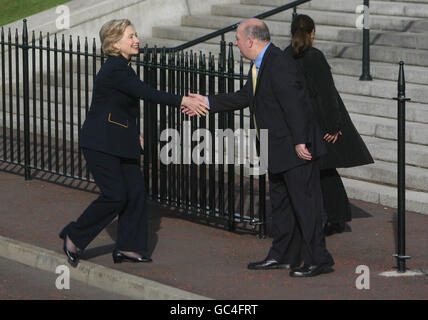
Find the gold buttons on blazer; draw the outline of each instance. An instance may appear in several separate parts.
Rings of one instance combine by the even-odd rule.
[[[108,118],[108,122],[118,125],[125,128],[128,128],[128,120],[126,124],[123,124],[119,122],[111,120],[111,113],[109,113]]]

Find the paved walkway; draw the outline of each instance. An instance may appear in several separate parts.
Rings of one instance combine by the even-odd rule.
[[[393,278],[378,276],[382,272],[392,270],[396,260],[391,256],[395,251],[393,224],[395,210],[359,201],[352,201],[353,218],[346,233],[327,237],[327,245],[336,262],[334,273],[306,279],[289,278],[288,272],[283,270],[261,271],[251,271],[246,268],[248,262],[265,258],[272,239],[259,239],[254,235],[233,233],[217,228],[195,223],[177,216],[175,211],[151,202],[148,207],[150,217],[150,245],[154,262],[150,264],[114,264],[110,255],[116,239],[116,220],[94,240],[85,252],[84,260],[107,268],[102,270],[118,270],[128,275],[140,277],[196,294],[215,299],[428,299],[428,215],[407,213],[407,254],[413,257],[408,262],[409,269],[423,271],[426,276]],[[5,237],[62,254],[62,243],[57,234],[65,224],[77,218],[86,207],[97,195],[93,193],[77,190],[38,180],[27,181],[21,176],[0,171],[0,236]],[[356,289],[356,267],[364,264],[370,268],[370,290],[360,290]]]

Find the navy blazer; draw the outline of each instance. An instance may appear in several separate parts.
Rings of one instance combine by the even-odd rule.
[[[286,53],[271,43],[264,55],[257,78],[257,83],[255,95],[253,95],[253,89],[251,67],[248,76],[248,80],[241,90],[236,92],[209,96],[210,106],[210,112],[229,111],[250,107],[251,117],[254,113],[258,129],[268,129],[268,170],[273,173],[279,173],[304,164],[308,162],[298,157],[295,151],[295,145],[305,143],[311,153],[314,160],[325,154],[326,150],[319,128],[313,115],[303,73],[292,56]]]
[[[137,119],[139,115],[139,99],[147,100],[156,103],[174,106],[180,106],[183,96],[171,94],[163,91],[156,90],[139,79],[136,73],[128,64],[129,61],[121,55],[117,56],[109,56],[98,72],[95,81],[91,105],[85,121],[82,127],[80,141],[80,146],[86,148],[125,158],[139,159],[141,150],[139,138],[139,133],[137,129]]]

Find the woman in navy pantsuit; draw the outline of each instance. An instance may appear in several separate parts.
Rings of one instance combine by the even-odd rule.
[[[85,249],[88,245],[115,217],[119,215],[117,244],[113,254],[114,263],[125,261],[140,262],[151,262],[147,250],[147,215],[145,209],[145,185],[139,162],[141,147],[141,139],[137,127],[137,118],[139,114],[139,98],[162,104],[180,107],[180,105],[187,106],[200,115],[207,113],[206,106],[191,98],[155,90],[140,80],[130,65],[129,61],[131,56],[139,53],[139,40],[130,20],[111,20],[102,26],[100,34],[103,51],[108,57],[96,76],[91,106],[81,132],[80,146],[88,166],[101,193],[89,206],[77,220],[64,227],[59,236],[64,240],[63,248],[71,265],[76,266],[78,262],[78,251]]]

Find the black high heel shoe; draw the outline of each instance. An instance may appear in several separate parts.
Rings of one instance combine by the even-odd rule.
[[[67,236],[63,234],[60,234],[60,236],[63,240],[64,239],[63,245],[63,249],[68,259],[69,264],[73,267],[77,267],[79,261],[78,254],[67,249],[66,242]]]
[[[112,254],[114,263],[121,263],[125,261],[127,261],[137,263],[152,262],[152,259],[144,256],[138,258],[136,257],[131,257],[124,254],[118,250],[114,250]]]
[[[342,233],[345,229],[345,224],[343,223],[335,223],[327,222],[324,228],[324,235],[326,236],[330,236],[337,233]]]

